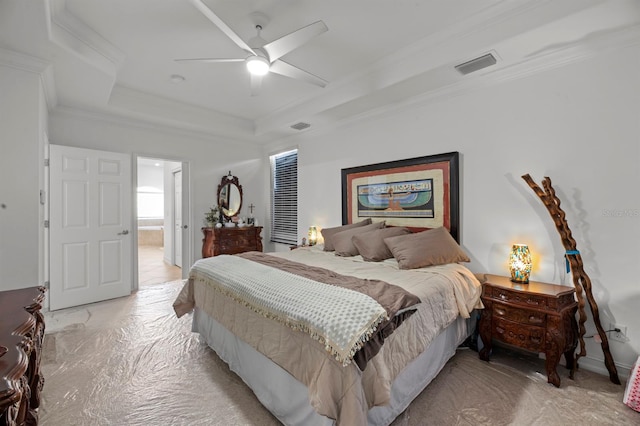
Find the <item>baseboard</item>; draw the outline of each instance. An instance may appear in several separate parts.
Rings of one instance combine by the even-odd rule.
[[[584,369],[602,375],[609,376],[609,373],[607,369],[605,364],[604,359],[599,359],[586,356],[579,358],[578,363],[579,369]],[[627,365],[615,363],[616,368],[620,381],[624,383],[629,377],[632,365]]]

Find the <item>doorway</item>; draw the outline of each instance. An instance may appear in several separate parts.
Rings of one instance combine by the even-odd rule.
[[[182,176],[182,163],[158,158],[137,157],[137,220],[138,282],[139,286],[158,284],[181,279],[182,275],[182,261],[181,257],[182,243],[182,227],[181,223],[182,211],[176,213],[176,208],[182,205],[182,199],[176,201],[176,196],[182,197],[182,187],[176,190],[176,183],[181,186],[181,181],[177,182],[175,176]],[[180,225],[175,221],[180,218]],[[181,252],[176,254],[177,249]]]

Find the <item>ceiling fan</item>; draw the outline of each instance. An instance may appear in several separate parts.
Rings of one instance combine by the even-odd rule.
[[[215,25],[236,44],[249,55],[244,58],[210,58],[176,59],[177,62],[193,62],[212,63],[235,62],[245,62],[251,78],[251,93],[253,97],[258,94],[264,75],[271,72],[319,86],[324,88],[328,82],[319,77],[286,62],[280,59],[281,57],[328,30],[327,26],[322,21],[318,21],[268,43],[259,36],[262,29],[262,24],[256,24],[257,36],[251,39],[248,43],[243,40],[210,9],[200,0],[191,0],[192,4]],[[265,19],[264,15],[258,14]]]

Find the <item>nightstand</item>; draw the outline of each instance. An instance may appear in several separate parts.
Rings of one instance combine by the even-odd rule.
[[[492,340],[500,341],[507,344],[536,353],[544,352],[546,359],[545,364],[548,382],[559,388],[560,380],[556,370],[561,356],[565,356],[566,364],[572,379],[575,369],[575,351],[577,344],[578,328],[575,316],[578,305],[574,296],[575,288],[532,281],[527,284],[514,283],[507,277],[492,275],[486,275],[481,298],[485,307],[480,321],[479,332],[484,346],[479,354],[479,358],[488,362],[492,347]]]

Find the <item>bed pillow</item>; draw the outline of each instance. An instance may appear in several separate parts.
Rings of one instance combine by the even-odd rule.
[[[428,266],[460,262],[470,262],[469,258],[450,234],[446,228],[442,227],[407,235],[385,238],[384,241],[397,261],[400,269],[413,269]]]
[[[350,229],[336,233],[333,237],[333,242],[335,250],[335,254],[338,256],[343,256],[347,257],[351,256],[355,256],[359,254],[358,250],[352,241],[354,236],[383,228],[384,228],[386,222],[382,221],[383,222],[376,222],[371,224]]]
[[[322,229],[321,231],[324,241],[324,251],[334,251],[333,236],[339,232],[354,228],[368,225],[372,223],[371,219],[368,218],[362,221],[352,224],[345,225],[336,227]]]
[[[362,256],[365,261],[377,262],[394,257],[384,241],[385,238],[409,234],[412,232],[407,228],[401,227],[386,227],[388,228],[379,229],[359,234],[353,236],[352,241],[359,254]]]

